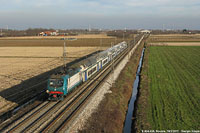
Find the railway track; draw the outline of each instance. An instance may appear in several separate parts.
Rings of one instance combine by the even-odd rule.
[[[69,126],[70,122],[79,110],[84,104],[88,99],[88,98],[92,96],[96,89],[102,82],[112,70],[112,65],[114,66],[118,64],[123,58],[125,56],[126,56],[130,49],[128,49],[123,53],[122,53],[114,60],[113,64],[111,63],[106,66],[103,70],[99,72],[92,78],[77,89],[72,93],[67,96],[63,101],[55,102],[51,102],[47,101],[42,104],[26,115],[5,129],[1,131],[0,132],[57,132],[64,131]],[[134,46],[133,44],[132,47]]]
[[[88,88],[84,95],[78,99],[77,98],[77,102],[72,106],[66,110],[65,110],[60,114],[57,116],[56,120],[55,120],[48,124],[44,129],[40,130],[42,132],[64,132],[68,129],[69,129],[71,123],[70,123],[73,119],[77,113],[78,114],[79,114],[80,108],[83,106],[96,90],[97,87],[101,85],[102,82],[112,70],[111,63],[105,70],[101,76],[94,80],[95,81],[90,88]],[[114,62],[114,66],[116,66],[124,57],[129,51],[129,49],[127,49],[127,51],[123,54]]]
[[[103,76],[101,76],[93,82],[96,82],[94,83],[89,87],[87,89],[84,93],[84,94],[77,98],[75,102],[70,105],[69,108],[67,108],[61,113],[57,115],[56,119],[50,122],[46,127],[41,130],[43,132],[64,132],[66,128],[67,130],[70,124],[70,120],[72,120],[75,115],[79,112],[79,110],[87,101],[93,94],[98,87],[102,82],[105,77],[106,79],[106,77],[110,72],[111,71],[107,70],[103,73]]]
[[[14,124],[2,132],[33,132],[43,127],[44,123],[45,123],[49,124],[46,122],[52,123],[52,121],[58,117],[58,116],[54,114],[58,114],[62,113],[65,110],[72,106],[79,98],[85,94],[88,86],[92,84],[93,84],[93,80],[89,82],[83,85],[85,86],[78,90],[77,91],[73,96],[71,92],[71,94],[61,102],[58,102],[53,106],[52,107],[50,103],[55,103],[53,102],[49,102],[44,106],[38,108],[35,112],[28,115],[29,117],[22,118],[20,123],[19,121],[18,124]]]
[[[52,114],[61,112],[63,108],[71,104],[69,103],[81,95],[84,91],[85,87],[80,88],[82,89],[76,89],[73,93],[69,94],[67,98],[63,99],[65,100],[61,102],[58,102],[60,103],[55,105],[57,106],[52,106],[49,104],[53,102],[48,102],[48,104],[47,104],[41,108],[42,107],[38,107],[36,112],[30,112],[30,115],[29,113],[27,118],[27,116],[23,117],[19,120],[21,122],[15,122],[10,126],[6,129],[4,129],[0,132],[18,132],[33,131],[33,126],[32,127],[28,125],[33,125],[35,122],[37,125],[41,125],[37,123],[42,123],[44,122],[44,119],[48,121],[49,119],[49,114]],[[84,84],[83,86],[87,86],[88,84],[92,84],[91,80],[90,82]],[[49,108],[49,110],[45,112],[42,111],[47,109],[45,108]],[[35,130],[39,127],[35,126]],[[38,114],[40,111],[40,116],[38,117],[39,114]],[[36,118],[32,118],[32,117],[36,117]],[[36,119],[37,117],[39,119]],[[27,128],[26,126],[27,124]],[[42,112],[44,113],[41,113]],[[36,120],[33,120],[34,119]]]

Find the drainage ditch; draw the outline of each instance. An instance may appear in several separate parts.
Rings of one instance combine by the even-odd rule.
[[[128,107],[128,111],[126,115],[126,118],[123,131],[125,133],[131,133],[132,125],[133,120],[132,119],[133,114],[134,110],[134,105],[137,98],[137,96],[140,80],[140,74],[143,61],[144,54],[145,48],[143,48],[141,55],[140,60],[136,74],[136,78],[133,84],[133,87],[131,99],[130,99]]]

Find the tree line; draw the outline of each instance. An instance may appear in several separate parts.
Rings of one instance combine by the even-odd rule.
[[[59,34],[60,35],[64,35],[62,36],[69,35],[87,34],[96,34],[105,33],[109,36],[114,36],[120,38],[124,38],[122,37],[128,38],[126,37],[131,37],[131,35],[139,33],[139,31],[137,30],[104,30],[94,29],[90,30],[86,29],[64,29],[66,30],[60,29],[62,30],[58,30]],[[43,28],[28,28],[30,29],[23,30],[5,29],[0,29],[0,37],[7,37],[28,36],[38,36],[39,34],[40,33],[46,31],[55,31],[55,29],[49,28],[51,29]],[[151,33],[154,34],[188,34],[188,33],[192,34],[196,34],[196,33],[200,34],[200,30],[190,30],[185,29],[181,30],[151,30]]]

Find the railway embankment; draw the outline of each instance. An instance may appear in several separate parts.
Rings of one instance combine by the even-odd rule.
[[[80,131],[81,132],[122,132],[127,111],[128,107],[128,105],[131,95],[132,90],[132,86],[136,76],[136,73],[140,58],[141,53],[143,49],[145,40],[143,40],[138,47],[137,47],[132,55],[123,69],[120,73],[116,80],[112,85],[112,87],[110,87],[109,91],[110,92],[105,94],[103,99],[100,103],[97,108],[87,120],[87,123],[85,124],[84,125]]]

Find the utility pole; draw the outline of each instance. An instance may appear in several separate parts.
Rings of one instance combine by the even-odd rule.
[[[111,53],[112,65],[112,86],[114,83],[114,64],[113,53]],[[111,41],[111,47],[113,47],[113,43]]]
[[[123,42],[124,40],[124,31],[123,33]]]
[[[100,44],[98,50],[99,48],[98,57],[99,58],[100,58],[99,55],[102,45],[102,38],[100,38]]]
[[[90,33],[91,29],[91,25],[89,24],[88,30]]]
[[[66,54],[67,56],[66,48],[66,44],[64,40],[63,54],[63,65],[65,69],[66,67]]]
[[[100,48],[102,48],[102,38],[100,38]]]
[[[124,36],[124,40],[125,42],[126,34],[126,27],[124,30],[125,35]]]
[[[137,45],[136,44],[135,39],[136,36],[134,34],[134,41],[133,46]]]
[[[117,40],[116,29],[115,32],[115,44],[117,44]]]
[[[131,50],[131,43],[129,42],[127,42],[129,54],[128,52],[128,59],[130,59],[132,53],[130,52]],[[134,47],[134,44],[133,45]]]
[[[130,59],[131,54],[130,51],[130,47],[131,49],[130,43],[127,43],[128,47],[128,59]]]
[[[163,32],[165,29],[165,24],[163,24]]]

